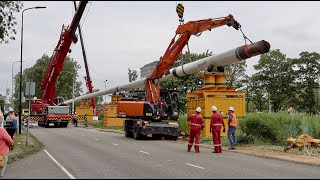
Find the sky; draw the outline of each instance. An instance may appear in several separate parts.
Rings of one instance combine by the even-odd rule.
[[[315,52],[320,53],[320,24],[317,18],[320,14],[320,2],[314,1],[294,1],[290,2],[282,1],[89,1],[80,22],[86,51],[90,75],[95,89],[104,90],[106,85],[107,89],[120,85],[128,83],[128,68],[137,70],[139,73],[141,67],[146,64],[159,59],[164,53],[174,35],[179,22],[176,10],[177,3],[182,3],[184,7],[184,18],[185,22],[226,16],[232,14],[241,25],[244,32],[249,39],[254,42],[265,40],[271,44],[271,49],[278,49],[288,57],[295,58],[303,51]],[[23,29],[23,62],[23,69],[32,67],[39,58],[44,54],[51,56],[60,36],[62,25],[70,25],[74,14],[74,6],[72,1],[24,1],[23,9],[36,6],[46,6],[46,9],[34,9],[25,11]],[[203,32],[200,37],[192,36],[189,43],[191,53],[202,53],[208,50],[214,54],[221,53],[233,48],[244,45],[244,40],[241,32],[227,26],[223,26],[212,30]],[[11,92],[12,69],[15,76],[20,70],[20,63],[13,63],[20,60],[21,30],[21,12],[15,14],[18,23],[16,27],[17,32],[16,39],[8,44],[0,44],[0,94],[4,95],[7,87]],[[81,65],[77,79],[83,83],[82,89],[86,92],[84,76],[86,75],[80,42],[71,45],[72,51],[69,55]],[[257,64],[260,56],[256,56],[247,60],[247,75],[255,73],[253,66]],[[184,48],[183,53],[188,49]]]

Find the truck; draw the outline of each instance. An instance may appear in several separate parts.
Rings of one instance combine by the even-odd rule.
[[[67,127],[68,125],[68,123],[71,119],[70,115],[70,111],[69,106],[45,106],[44,113],[45,114],[42,119],[38,121],[38,125],[44,127]]]
[[[44,74],[42,82],[40,84],[40,89],[44,90],[41,99],[35,99],[31,107],[31,116],[33,120],[38,120],[38,126],[48,127],[51,125],[55,127],[67,127],[68,123],[71,119],[70,108],[67,104],[64,104],[64,98],[60,96],[55,97],[56,87],[56,81],[62,71],[65,59],[68,53],[72,52],[71,51],[70,47],[72,43],[76,43],[78,39],[75,33],[86,6],[87,1],[81,1],[73,18],[70,26],[62,26],[61,34],[58,42],[51,57],[47,68]]]
[[[195,21],[190,21],[184,24],[181,13],[177,11],[181,23],[176,30],[176,33],[164,54],[159,60],[156,66],[149,77],[145,78],[144,86],[146,96],[145,100],[139,100],[121,99],[117,104],[117,116],[125,118],[124,123],[124,131],[126,137],[132,137],[136,140],[140,139],[150,134],[154,137],[159,138],[163,138],[169,140],[177,140],[180,133],[179,126],[177,121],[179,117],[179,112],[177,106],[179,103],[179,96],[178,92],[161,89],[157,82],[164,75],[168,75],[170,69],[180,54],[192,35],[199,36],[202,32],[225,25],[232,27],[237,30],[240,28],[240,24],[235,20],[231,14],[225,17],[217,18],[212,19],[212,18]]]

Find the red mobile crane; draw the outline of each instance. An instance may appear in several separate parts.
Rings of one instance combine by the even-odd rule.
[[[41,99],[36,99],[32,107],[32,114],[38,117],[38,125],[47,127],[53,125],[56,127],[67,127],[69,120],[71,120],[70,107],[66,105],[59,104],[64,101],[63,97],[55,97],[56,87],[56,81],[62,70],[67,53],[71,51],[70,47],[72,42],[77,43],[77,38],[75,34],[76,29],[79,24],[81,18],[83,14],[87,1],[81,1],[77,10],[70,25],[71,26],[62,26],[62,31],[58,43],[55,48],[42,81],[39,87],[44,90]]]
[[[176,34],[170,43],[166,51],[159,61],[152,73],[145,81],[145,87],[146,101],[141,101],[124,99],[124,100],[118,102],[117,111],[118,117],[127,117],[124,121],[124,129],[126,137],[132,137],[135,139],[139,139],[149,134],[156,137],[160,137],[164,136],[165,139],[171,139],[176,140],[179,134],[178,123],[173,123],[164,120],[177,120],[179,116],[179,112],[174,112],[178,100],[178,92],[160,89],[159,85],[156,84],[156,80],[160,78],[165,74],[168,74],[170,69],[189,40],[192,35],[198,35],[204,31],[219,27],[225,25],[231,26],[237,30],[240,28],[240,24],[234,19],[232,15],[227,15],[229,16],[212,19],[213,18],[195,21],[190,21],[185,24],[180,24],[176,30]],[[175,41],[177,34],[180,37]]]

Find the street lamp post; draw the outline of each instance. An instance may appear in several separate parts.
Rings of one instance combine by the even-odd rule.
[[[106,80],[102,82],[106,83],[105,84],[105,91],[106,89],[106,84],[108,80]],[[108,95],[104,95],[105,99],[104,97],[104,103],[106,103],[106,96]]]
[[[74,113],[74,100],[75,96],[74,98],[74,92],[75,78],[75,74],[67,71],[64,72],[72,74],[73,78],[72,89],[72,100],[73,98],[72,105],[72,113]]]
[[[21,35],[21,50],[20,59],[21,57],[20,64],[20,82],[19,99],[19,134],[21,134],[21,123],[22,107],[22,64],[23,60],[22,60],[23,44],[23,15],[24,11],[32,9],[34,9],[47,8],[45,7],[35,6],[37,7],[27,8],[22,11],[22,18]]]

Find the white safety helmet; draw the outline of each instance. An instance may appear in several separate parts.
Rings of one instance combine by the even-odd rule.
[[[217,111],[217,107],[216,106],[212,106],[211,110],[213,111]]]
[[[195,111],[200,113],[201,112],[201,108],[199,107],[198,107],[195,109],[197,110]]]
[[[229,107],[228,111],[229,110],[230,110],[234,112],[234,108],[233,107]]]
[[[14,109],[11,107],[8,108],[9,112],[14,112]]]

